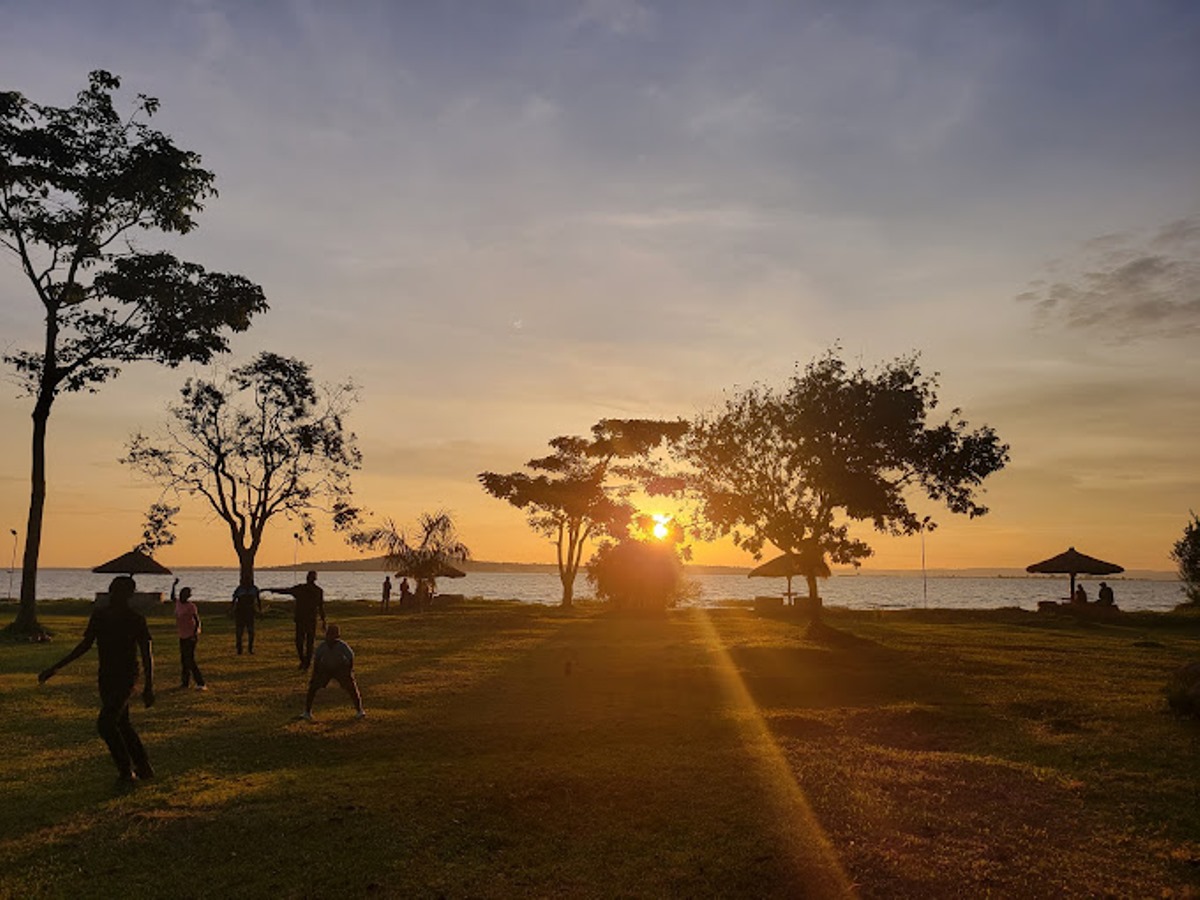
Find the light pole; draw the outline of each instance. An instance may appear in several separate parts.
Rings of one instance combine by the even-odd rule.
[[[301,540],[299,532],[293,532],[294,543],[293,564],[293,580],[298,579],[298,548]]]
[[[17,550],[18,540],[18,533],[16,529],[9,529],[13,539],[13,544],[12,553],[10,561],[10,566],[8,570],[8,599],[13,600],[13,577],[15,566],[15,558]]]
[[[925,541],[925,534],[928,529],[930,518],[927,516],[922,520],[920,529],[921,541],[922,574],[923,582],[923,608],[927,609],[928,605],[927,586],[926,556]]]

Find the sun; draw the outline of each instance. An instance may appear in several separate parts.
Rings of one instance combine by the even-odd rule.
[[[672,531],[667,525],[673,517],[671,515],[658,513],[651,516],[655,523],[651,530],[654,537],[659,540],[665,540]]]

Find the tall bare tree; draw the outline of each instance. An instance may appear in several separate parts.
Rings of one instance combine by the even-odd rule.
[[[112,101],[120,79],[104,71],[94,71],[73,106],[62,108],[34,103],[17,92],[0,92],[0,246],[14,255],[43,312],[44,334],[41,349],[6,355],[33,400],[30,491],[19,614],[11,629],[25,634],[41,631],[36,612],[36,581],[46,497],[46,447],[48,421],[54,401],[62,392],[95,391],[128,363],[146,359],[171,366],[187,361],[205,363],[227,348],[227,334],[247,329],[253,315],[267,309],[261,289],[241,276],[211,272],[163,252],[148,252],[137,247],[135,236],[146,231],[186,233],[195,227],[194,215],[213,194],[213,174],[201,167],[199,155],[176,148],[171,138],[146,124],[159,105],[156,99],[139,94],[131,115],[119,116]]]
[[[315,385],[306,362],[263,352],[249,363],[234,369],[221,381],[189,379],[181,390],[182,402],[170,407],[170,419],[158,435],[135,434],[122,461],[178,494],[200,497],[228,528],[243,580],[253,580],[255,561],[268,523],[278,515],[298,523],[298,533],[311,540],[317,512],[329,513],[337,530],[349,528],[357,521],[358,511],[351,503],[350,473],[362,464],[353,433],[346,432],[343,420],[355,398],[352,384],[342,384],[323,391]]]

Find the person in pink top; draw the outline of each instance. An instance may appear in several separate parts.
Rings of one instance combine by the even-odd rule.
[[[171,593],[179,638],[182,676],[180,689],[188,689],[190,680],[194,678],[196,689],[202,691],[207,690],[207,686],[195,659],[195,653],[201,628],[199,613],[196,604],[190,600],[192,591],[190,587],[184,587],[176,596],[176,588],[179,582],[177,577],[173,583]]]

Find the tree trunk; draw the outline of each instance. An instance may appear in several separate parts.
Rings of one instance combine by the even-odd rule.
[[[568,569],[560,569],[560,580],[562,584],[562,594],[561,607],[571,607],[573,604],[573,589],[575,572]]]
[[[256,553],[254,548],[249,549],[236,547],[239,559],[239,585],[245,584],[250,585],[254,584],[255,559]]]
[[[33,422],[30,502],[26,529],[19,611],[17,617],[9,629],[15,633],[31,635],[45,633],[37,618],[37,598],[36,585],[46,492],[45,463],[45,446],[50,406],[49,399],[39,398],[32,415]]]
[[[816,573],[807,573],[806,580],[808,589],[810,613],[812,622],[817,623],[821,621],[822,602],[818,593],[817,578]]]

